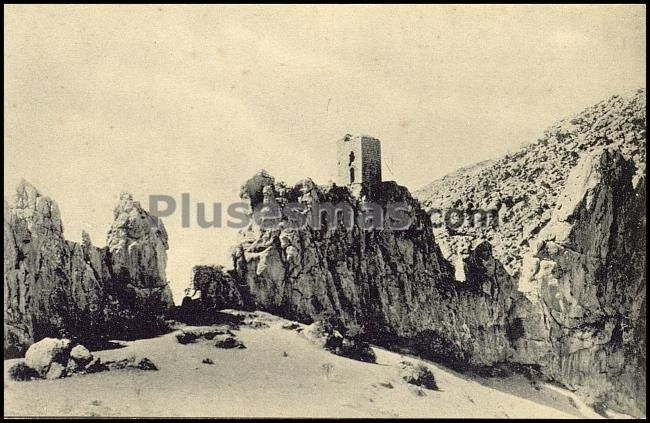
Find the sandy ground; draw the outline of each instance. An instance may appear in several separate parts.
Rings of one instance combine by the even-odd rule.
[[[127,342],[125,348],[97,352],[103,361],[139,354],[150,358],[158,367],[160,371],[113,371],[96,374],[72,376],[64,379],[16,382],[9,379],[7,369],[18,360],[5,360],[4,365],[4,416],[100,416],[291,417],[537,417],[563,418],[600,417],[568,392],[546,385],[535,387],[522,377],[483,380],[464,376],[437,365],[426,362],[435,375],[440,391],[419,390],[400,379],[398,363],[406,359],[415,363],[424,361],[376,348],[377,364],[369,364],[337,356],[318,347],[297,332],[280,328],[285,320],[266,315],[269,328],[254,329],[244,326],[234,333],[248,348],[227,350],[215,348],[210,340],[181,346],[172,333],[156,338]],[[214,365],[202,364],[204,358],[213,359]]]

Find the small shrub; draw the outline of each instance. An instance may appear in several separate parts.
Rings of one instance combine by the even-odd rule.
[[[376,355],[368,343],[357,339],[350,339],[334,335],[330,335],[326,341],[325,348],[337,355],[368,363],[376,363]]]
[[[232,336],[228,336],[218,340],[215,344],[215,347],[219,348],[228,349],[237,348],[242,349],[246,349],[245,345]]]
[[[28,366],[23,362],[19,362],[12,366],[9,370],[9,374],[12,380],[17,381],[27,381],[40,378],[37,372],[33,369]]]
[[[186,332],[184,331],[177,334],[176,335],[177,342],[184,345],[195,342],[198,337],[195,333],[191,332]]]

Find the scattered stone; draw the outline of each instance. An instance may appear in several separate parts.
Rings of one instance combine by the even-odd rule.
[[[158,370],[157,366],[149,359],[145,357],[135,362],[134,368],[150,371],[153,370]]]
[[[324,348],[327,342],[329,337],[334,336],[341,336],[338,332],[334,333],[329,333],[322,321],[317,321],[307,326],[303,331],[302,335],[306,337],[310,341],[319,347]]]
[[[96,373],[106,371],[110,370],[109,369],[109,368],[106,364],[102,363],[99,357],[94,357],[92,361],[86,365],[83,371],[86,373]]]
[[[206,358],[202,360],[202,363],[212,365],[214,364],[214,361],[213,360],[209,358]]]
[[[78,345],[71,349],[70,358],[80,367],[84,367],[90,363],[93,359],[93,356],[87,348],[82,345]]]
[[[159,369],[156,366],[149,358],[145,357],[137,357],[133,356],[128,358],[123,359],[113,362],[107,362],[106,364],[110,370],[114,370],[133,369],[150,371]]]
[[[432,390],[438,390],[434,375],[429,368],[421,364],[415,365],[411,362],[403,361],[400,364],[400,375],[404,381],[410,384]]]
[[[271,327],[266,323],[261,321],[255,320],[250,320],[246,321],[246,320],[242,323],[248,327],[255,329],[265,329]]]
[[[57,362],[52,362],[47,372],[44,376],[45,379],[58,379],[64,377],[68,375],[68,371],[67,364],[65,365],[61,364]]]

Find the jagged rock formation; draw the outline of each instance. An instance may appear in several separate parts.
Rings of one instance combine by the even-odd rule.
[[[234,256],[234,270],[230,275],[222,274],[219,269],[200,267],[195,270],[195,286],[217,306],[249,307],[263,305],[266,310],[299,319],[308,320],[327,312],[334,313],[347,322],[371,322],[370,332],[386,334],[391,333],[396,329],[405,333],[415,330],[421,323],[419,308],[433,302],[431,282],[447,272],[442,266],[431,234],[427,216],[417,207],[412,210],[413,221],[411,230],[400,232],[384,230],[364,231],[357,222],[347,228],[325,221],[320,228],[314,227],[312,212],[314,206],[322,204],[339,204],[358,215],[364,200],[355,198],[346,187],[318,187],[310,180],[306,180],[289,189],[281,183],[276,184],[268,175],[259,174],[244,185],[242,197],[250,199],[253,213],[261,213],[264,209],[282,203],[296,203],[304,207],[303,211],[307,226],[303,229],[292,228],[289,222],[290,216],[283,210],[277,226],[263,221],[253,221],[243,235],[243,240]],[[381,191],[368,194],[364,201],[383,201],[385,207],[389,200],[405,202],[412,206],[418,206],[404,188],[391,183],[385,183]],[[424,229],[416,230],[417,225],[422,225]]]
[[[445,213],[454,208],[466,214],[463,224],[456,228],[454,215],[450,215],[451,225],[434,225],[434,233],[444,255],[453,263],[459,263],[477,244],[487,240],[493,245],[495,257],[503,264],[510,274],[518,275],[524,253],[528,250],[529,243],[549,220],[558,198],[566,186],[567,177],[580,158],[599,148],[610,146],[620,151],[624,157],[632,159],[636,165],[635,183],[645,171],[646,151],[646,105],[645,90],[640,90],[629,96],[615,96],[583,111],[576,116],[562,121],[548,129],[540,139],[516,152],[496,160],[486,161],[454,172],[418,190],[414,194],[427,210],[442,210],[442,215],[436,213],[432,216],[437,223],[442,222]],[[482,223],[478,210],[485,212]]]
[[[592,401],[638,415],[645,413],[646,328],[645,229],[645,177],[641,176],[635,188],[632,182],[636,168],[632,161],[626,160],[618,150],[606,149],[584,157],[568,178],[565,191],[558,198],[556,208],[549,222],[542,230],[524,257],[519,288],[531,302],[523,301],[513,308],[513,360],[540,365],[547,376],[579,391]]]
[[[150,311],[162,312],[174,306],[172,296],[165,273],[167,259],[168,237],[165,228],[160,219],[147,213],[141,206],[139,202],[133,200],[132,195],[126,193],[121,195],[119,203],[114,210],[114,221],[108,232],[107,245],[110,267],[109,273],[114,280],[113,285],[119,286],[121,293],[120,300],[136,307],[143,307]]]
[[[250,179],[242,188],[242,197],[250,199],[253,219],[233,257],[233,270],[225,272],[220,267],[198,266],[194,269],[193,286],[201,293],[204,306],[217,310],[222,308],[261,309],[290,318],[307,322],[337,316],[344,324],[364,333],[366,339],[382,344],[407,343],[414,348],[424,349],[434,345],[444,347],[429,353],[446,361],[483,366],[505,361],[508,355],[506,310],[513,301],[515,280],[505,283],[502,276],[508,274],[492,259],[489,244],[479,249],[467,262],[470,280],[464,285],[455,284],[449,263],[443,259],[433,237],[429,218],[405,188],[386,181],[378,187],[354,194],[348,188],[334,185],[318,186],[308,179],[290,188],[263,172]],[[351,210],[356,219],[346,221],[341,214],[335,222],[326,220],[319,226],[314,212],[330,205],[338,205],[344,210]],[[388,228],[397,216],[388,217],[395,204],[406,205],[407,224],[400,231]],[[375,229],[366,229],[369,216],[363,210],[373,204],[379,207],[372,212],[387,216]],[[275,209],[279,205],[296,204],[300,213],[290,212],[291,208]],[[270,220],[261,217],[266,209],[272,209]],[[297,218],[306,225],[299,229],[292,224]]]
[[[129,336],[156,320],[157,316],[172,306],[170,290],[165,281],[166,237],[162,223],[148,215],[128,194],[123,194],[115,211],[115,221],[109,233],[109,247],[99,248],[93,246],[87,233],[83,233],[81,244],[65,240],[57,203],[42,195],[30,184],[24,181],[17,187],[14,205],[5,204],[4,219],[4,356],[22,355],[30,344],[49,336],[96,342],[111,336]]]

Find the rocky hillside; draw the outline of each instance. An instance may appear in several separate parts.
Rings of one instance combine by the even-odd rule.
[[[564,190],[568,176],[580,158],[600,147],[609,146],[621,152],[624,157],[632,159],[637,167],[635,181],[645,172],[646,150],[646,90],[640,90],[629,96],[615,96],[551,127],[535,142],[510,155],[461,169],[434,182],[413,193],[427,210],[438,209],[444,214],[451,209],[458,209],[466,214],[463,225],[439,225],[433,229],[436,239],[446,258],[456,264],[478,243],[488,241],[493,245],[495,257],[504,264],[509,273],[518,276],[524,254],[533,238],[549,220],[560,194]],[[483,224],[472,219],[478,209],[488,214]],[[458,267],[458,277],[462,280],[462,268]],[[443,220],[436,212],[434,219]]]
[[[162,222],[146,213],[129,194],[123,194],[114,212],[115,219],[109,231],[107,247],[100,248],[93,246],[87,233],[82,233],[82,243],[77,243],[65,240],[61,218],[56,202],[41,194],[24,180],[17,188],[13,205],[5,202],[4,219],[4,350],[6,356],[22,355],[29,345],[47,336],[58,337],[64,336],[93,343],[116,336],[129,337],[155,329],[161,314],[173,305],[165,274],[167,238]]]
[[[274,213],[275,226],[256,220],[245,230],[233,256],[233,270],[204,266],[195,267],[193,285],[201,294],[204,309],[257,308],[306,322],[337,317],[347,330],[387,347],[407,347],[418,354],[461,369],[525,368],[579,392],[590,404],[640,416],[645,414],[645,155],[645,91],[640,91],[630,98],[614,97],[551,129],[542,139],[509,157],[463,169],[419,192],[427,207],[493,210],[496,217],[488,227],[466,224],[455,229],[435,228],[429,216],[405,188],[386,181],[374,191],[316,185],[308,179],[291,188],[262,172],[242,186],[242,198],[249,198],[253,212],[297,201],[305,214],[320,204],[342,202],[352,207],[356,215],[369,204],[380,204],[385,216],[392,200],[408,204],[413,218],[407,230],[394,230],[385,225],[366,231],[358,221],[351,228],[339,222],[324,228],[307,227],[296,231],[289,226],[293,213]]]

